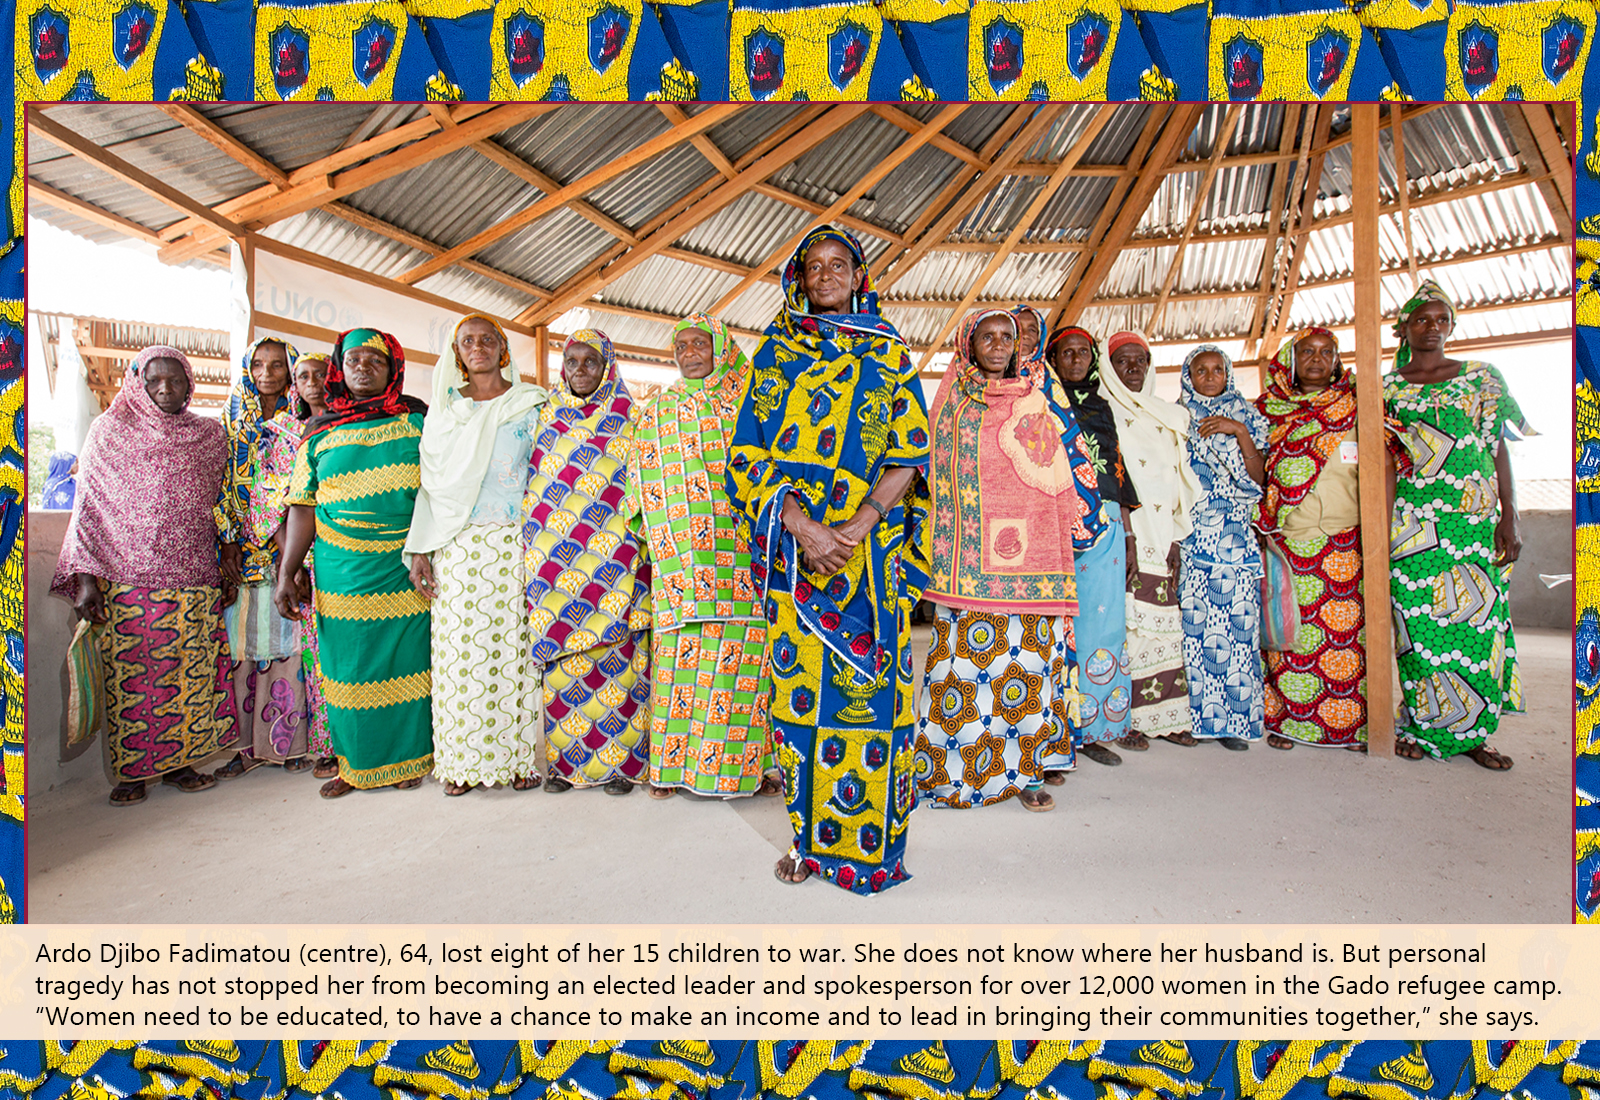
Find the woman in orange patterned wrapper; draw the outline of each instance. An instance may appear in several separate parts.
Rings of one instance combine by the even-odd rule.
[[[1015,797],[1031,812],[1049,811],[1055,802],[1043,789],[1046,771],[1065,771],[1074,763],[1073,732],[1082,717],[1073,627],[1078,609],[1073,555],[1111,534],[1104,518],[1093,462],[1071,409],[1061,404],[1040,360],[1018,367],[1016,320],[1003,310],[987,310],[965,319],[956,335],[956,358],[946,373],[931,409],[931,488],[934,512],[931,581],[925,595],[937,608],[914,761],[920,791],[937,804],[958,807],[994,804]]]

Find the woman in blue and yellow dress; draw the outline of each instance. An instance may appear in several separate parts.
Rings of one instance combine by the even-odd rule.
[[[403,394],[404,352],[390,334],[362,327],[339,335],[326,378],[326,411],[308,422],[286,496],[289,508],[282,562],[274,598],[280,614],[298,620],[301,603],[312,595],[304,561],[315,540],[316,584],[314,604],[329,728],[340,771],[319,790],[323,798],[341,797],[354,789],[416,788],[433,767],[429,602],[413,586],[402,554],[420,484],[419,450],[426,404]]]
[[[912,767],[915,715],[909,616],[928,579],[927,415],[909,351],[894,327],[881,318],[861,246],[849,233],[824,225],[807,234],[783,273],[785,303],[757,349],[733,439],[727,477],[729,497],[751,528],[752,572],[768,621],[774,683],[771,713],[795,841],[774,871],[781,881],[799,883],[814,873],[854,892],[874,893],[909,878],[903,860],[908,820],[916,802]]]

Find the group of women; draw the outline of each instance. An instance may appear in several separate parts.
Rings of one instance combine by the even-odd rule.
[[[603,332],[573,333],[550,391],[522,381],[498,323],[476,314],[459,323],[426,405],[404,393],[405,356],[394,337],[366,328],[340,334],[329,356],[305,355],[275,336],[252,345],[223,425],[187,410],[194,375],[178,350],[147,348],[90,434],[55,590],[73,601],[103,660],[114,805],[143,801],[148,780],[195,792],[269,764],[316,773],[327,799],[378,787],[415,788],[432,772],[450,797],[484,786],[720,797],[783,794],[795,835],[775,874],[870,894],[904,881],[907,823],[918,800],[962,808],[1011,800],[1043,812],[1079,753],[1107,765],[1151,742],[1363,746],[1366,708],[1352,378],[1326,329],[1286,341],[1261,399],[1244,399],[1222,350],[1202,345],[1183,362],[1180,403],[1157,398],[1148,341],[1134,331],[1097,338],[1075,325],[1048,333],[1037,309],[983,310],[965,319],[930,409],[903,339],[881,315],[863,250],[850,234],[826,225],[807,234],[783,272],[784,304],[748,361],[721,320],[695,314],[673,330],[678,380],[647,402],[631,396]],[[1511,766],[1484,743],[1519,692],[1501,569],[1519,550],[1504,438],[1522,417],[1494,368],[1444,357],[1454,309],[1430,283],[1400,313],[1401,353],[1385,387],[1394,500],[1394,586],[1405,756],[1468,754],[1487,768]],[[1262,654],[1259,639],[1264,543],[1292,563],[1301,622],[1294,651]],[[935,614],[919,699],[910,643],[912,611],[925,597]],[[236,755],[208,776],[194,766],[232,748]]]

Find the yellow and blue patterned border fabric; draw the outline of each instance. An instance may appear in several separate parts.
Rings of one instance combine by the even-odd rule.
[[[0,764],[0,924],[23,920],[23,821],[25,804],[23,754],[24,686],[24,577],[23,528],[25,512],[24,457],[25,428],[23,366],[24,324],[21,239],[0,244],[0,635],[5,651],[0,657]]]
[[[1536,1100],[1566,1100],[1594,1082],[1600,1066],[1586,1044],[1540,1040],[1352,1041],[1085,1041],[883,1040],[869,1043],[834,1040],[424,1040],[327,1042],[212,1039],[208,1040],[0,1042],[0,1087],[19,1100],[114,1096],[208,1097],[212,1100],[307,1100],[328,1094],[355,1100],[855,1100],[866,1093],[885,1100],[1038,1100],[1048,1097],[1171,1100],[1201,1094],[1213,1100],[1342,1100],[1461,1100],[1476,1095],[1511,1095]]]
[[[0,296],[17,331],[17,378],[0,386],[5,399],[19,394],[24,101],[589,99],[613,100],[1041,98],[1303,100],[1372,99],[1577,101],[1579,237],[1594,244],[1580,253],[1578,424],[1578,919],[1594,919],[1600,898],[1600,745],[1589,706],[1600,670],[1584,665],[1587,639],[1600,639],[1600,578],[1595,575],[1600,477],[1600,371],[1594,370],[1600,303],[1600,66],[1590,65],[1597,22],[1593,0],[1009,0],[849,0],[818,4],[789,0],[583,0],[557,6],[530,0],[165,0],[17,0],[5,49],[16,76],[4,115],[13,119],[13,137],[0,152],[9,182]],[[0,686],[7,694],[7,746],[20,717],[21,508],[20,489],[4,485],[18,514],[0,528],[0,608],[9,647]],[[20,838],[6,839],[22,808],[20,766],[11,766],[0,818],[0,872],[10,893],[0,912],[20,912]],[[20,413],[9,428],[14,443],[26,434]]]

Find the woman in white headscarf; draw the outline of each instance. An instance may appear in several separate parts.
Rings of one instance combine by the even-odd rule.
[[[1161,737],[1178,744],[1193,745],[1178,593],[1179,545],[1191,530],[1190,508],[1201,495],[1198,479],[1188,463],[1185,446],[1190,417],[1187,408],[1155,396],[1155,375],[1146,338],[1137,332],[1119,331],[1108,337],[1106,357],[1113,369],[1101,372],[1101,388],[1113,411],[1119,448],[1142,506],[1130,513],[1127,548],[1138,569],[1127,598],[1127,648],[1133,699],[1129,733],[1117,742],[1128,749],[1145,750],[1149,737]]]
[[[459,322],[452,340],[452,354],[434,369],[433,394],[420,445],[421,483],[405,548],[415,588],[432,601],[431,646],[434,771],[450,796],[465,794],[476,785],[506,784],[520,791],[540,784],[537,756],[538,677],[529,659],[528,617],[525,612],[521,502],[528,482],[533,433],[546,391],[522,381],[511,360],[504,330],[490,317],[473,313]]]

